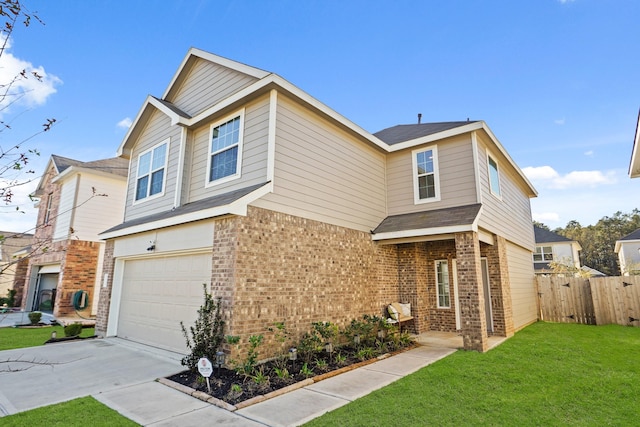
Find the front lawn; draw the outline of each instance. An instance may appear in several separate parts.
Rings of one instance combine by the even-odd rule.
[[[138,424],[121,415],[116,411],[109,408],[91,397],[84,397],[61,403],[31,410],[0,418],[0,425],[20,427],[20,426],[29,427],[31,426],[64,427],[107,426],[137,426]]]
[[[537,323],[526,328],[494,350],[484,354],[460,351],[394,383],[310,422],[307,426],[474,425],[593,425],[632,425],[640,421],[640,364],[637,359],[640,354],[640,328],[616,326],[590,326],[567,324]]]
[[[51,326],[53,327],[29,328],[22,328],[6,327],[0,328],[0,351],[21,348],[37,346],[43,345],[46,341],[50,339],[53,331],[56,331],[58,338],[64,337],[64,330],[62,326]],[[81,337],[89,337],[94,335],[94,328],[86,328],[82,330]]]

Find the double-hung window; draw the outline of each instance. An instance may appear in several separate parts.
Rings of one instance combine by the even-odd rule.
[[[437,291],[438,304],[438,308],[450,308],[450,296],[449,277],[448,260],[439,260],[435,262],[436,269]]]
[[[440,194],[437,155],[437,147],[435,146],[426,149],[412,151],[413,161],[414,197],[414,203],[422,203],[440,200]]]
[[[242,143],[243,135],[243,111],[234,116],[226,118],[221,122],[212,125],[210,136],[210,154],[208,162],[208,184],[216,184],[240,177]]]
[[[167,159],[167,152],[169,140],[166,141],[141,154],[138,159],[135,200],[137,201],[162,194],[164,187],[166,165]]]
[[[490,190],[492,194],[500,198],[501,197],[500,178],[499,170],[497,161],[492,157],[488,154],[487,161],[488,165],[489,181]]]
[[[553,261],[553,252],[551,246],[537,246],[533,255],[534,262],[549,262]]]

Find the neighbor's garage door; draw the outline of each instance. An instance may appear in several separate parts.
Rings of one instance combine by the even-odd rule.
[[[197,316],[197,311],[203,302],[203,283],[211,283],[211,253],[160,257],[125,261],[117,336],[186,354],[186,343],[179,324],[182,320],[187,328],[192,325]]]

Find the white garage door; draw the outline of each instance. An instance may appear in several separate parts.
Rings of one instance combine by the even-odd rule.
[[[125,261],[117,335],[123,338],[187,354],[186,343],[179,323],[183,321],[188,329],[197,317],[197,311],[203,302],[203,283],[211,283],[211,253],[160,257]]]

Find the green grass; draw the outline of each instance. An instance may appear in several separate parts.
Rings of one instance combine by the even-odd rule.
[[[0,351],[5,350],[23,348],[43,345],[51,336],[52,331],[56,331],[58,338],[64,337],[64,330],[62,326],[52,326],[54,327],[30,328],[20,328],[6,327],[0,328]],[[82,330],[81,337],[88,337],[94,335],[94,328],[87,328]]]
[[[138,426],[138,424],[130,420],[104,405],[91,397],[84,397],[61,403],[35,409],[0,418],[0,425],[5,426],[18,427],[23,426],[27,427],[36,426],[58,427],[91,426]]]
[[[306,426],[418,426],[431,425],[566,426],[638,425],[640,416],[640,328],[617,326],[591,326],[564,324],[538,323],[526,328],[497,348],[486,353],[459,351],[388,386],[310,422]]]

